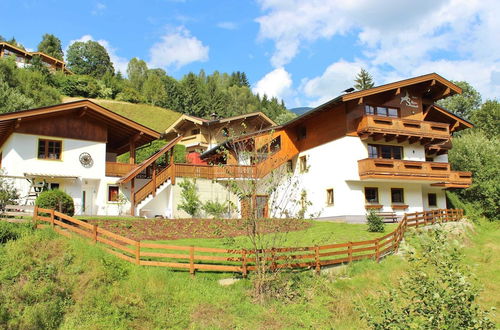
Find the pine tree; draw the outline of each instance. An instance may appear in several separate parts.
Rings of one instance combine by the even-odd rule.
[[[54,35],[52,34],[44,34],[42,38],[42,40],[38,45],[38,51],[44,53],[57,59],[62,60],[64,55],[62,49],[61,40]]]
[[[362,68],[354,80],[355,82],[354,88],[358,90],[364,90],[369,89],[374,87],[374,84],[372,76],[366,70]]]

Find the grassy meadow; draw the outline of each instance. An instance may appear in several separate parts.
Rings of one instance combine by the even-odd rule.
[[[0,245],[0,328],[123,329],[180,328],[201,329],[216,329],[237,328],[266,329],[331,328],[340,329],[367,328],[356,306],[372,308],[367,297],[376,297],[396,284],[410,265],[402,256],[389,256],[378,264],[372,261],[361,261],[348,266],[333,268],[318,277],[309,271],[291,273],[283,294],[262,304],[256,304],[251,295],[252,279],[242,279],[230,286],[224,287],[218,284],[218,279],[229,278],[232,274],[200,272],[192,279],[187,272],[150,267],[142,267],[120,260],[81,238],[67,239],[48,229],[32,231],[27,225],[0,223],[0,237],[6,237],[5,233],[16,233]],[[484,289],[478,300],[483,308],[500,307],[500,258],[498,242],[500,238],[500,224],[484,222],[463,240],[464,263],[471,267],[477,281]],[[354,233],[368,239],[371,235],[357,225],[318,223],[304,232],[295,232],[288,238],[296,244],[301,243],[305,245],[328,238],[334,241],[344,241]],[[196,245],[215,246],[218,240],[200,240]],[[493,315],[494,321],[500,325],[499,315]],[[412,234],[409,241],[418,239],[418,234]],[[175,244],[191,244],[193,241],[182,241]]]
[[[127,118],[137,122],[143,125],[159,132],[163,132],[176,120],[182,115],[180,113],[167,109],[155,106],[144,104],[136,104],[125,102],[112,100],[98,99],[89,99],[92,101],[102,106]],[[77,100],[81,98],[65,97],[62,102],[68,102]]]

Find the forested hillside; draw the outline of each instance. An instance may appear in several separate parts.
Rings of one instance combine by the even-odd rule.
[[[180,79],[174,78],[161,69],[149,68],[144,60],[134,58],[128,63],[127,78],[121,73],[115,71],[106,49],[97,42],[88,41],[72,43],[66,53],[67,66],[75,74],[69,75],[61,73],[51,74],[35,55],[29,68],[21,69],[16,67],[14,58],[0,59],[0,112],[7,112],[59,103],[63,96],[82,98],[95,98],[146,104],[173,110],[177,112],[210,119],[213,113],[219,117],[225,117],[259,111],[263,112],[278,123],[282,123],[296,116],[287,110],[283,102],[275,98],[269,98],[265,95],[256,95],[252,93],[245,72],[221,73],[217,71],[207,75],[202,69],[198,74],[190,72]],[[60,40],[56,36],[45,34],[37,49],[57,58],[62,58],[63,53]],[[8,41],[14,43],[19,47],[23,47],[13,39]],[[6,40],[0,36],[0,41]]]

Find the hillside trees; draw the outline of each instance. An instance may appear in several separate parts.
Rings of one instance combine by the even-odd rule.
[[[37,50],[60,60],[63,60],[64,55],[62,49],[61,40],[54,35],[52,34],[44,34],[42,38],[42,40],[38,45],[38,46]]]
[[[106,72],[114,72],[114,68],[106,49],[96,41],[89,40],[85,42],[76,42],[70,45],[67,52],[67,65],[75,74],[89,75],[98,78],[103,77]]]
[[[480,93],[472,86],[468,82],[462,81],[451,81],[462,89],[462,94],[457,94],[446,98],[437,102],[440,105],[456,114],[462,118],[469,119],[472,113],[476,110],[480,108],[482,100]]]

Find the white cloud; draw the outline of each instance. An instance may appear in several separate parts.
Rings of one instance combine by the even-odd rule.
[[[290,73],[281,67],[274,70],[268,73],[260,80],[256,83],[254,88],[252,89],[254,93],[257,93],[261,95],[266,95],[269,97],[276,97],[280,99],[291,95],[292,78]]]
[[[95,40],[92,35],[84,35],[80,38],[75,40],[71,40],[68,45],[68,47],[75,42],[79,42],[96,41],[107,50],[109,56],[113,64],[115,71],[120,71],[121,73],[126,75],[126,71],[129,60],[123,57],[118,56],[116,53],[116,48],[112,47],[108,41],[103,39]],[[65,53],[68,51],[66,47]]]
[[[95,16],[100,15],[102,15],[105,10],[108,7],[104,4],[99,2],[95,5],[94,9],[91,12],[91,14]]]
[[[256,20],[260,25],[259,40],[273,40],[275,49],[270,60],[274,67],[280,67],[292,61],[302,48],[319,40],[328,40],[337,35],[351,34],[356,37],[361,52],[360,59],[374,76],[378,83],[386,83],[391,79],[406,78],[418,74],[436,71],[449,79],[469,80],[485,97],[498,97],[498,80],[493,72],[500,72],[500,44],[497,39],[500,28],[500,3],[495,0],[387,0],[383,2],[368,0],[311,0],[307,1],[295,0],[258,0],[264,14]],[[301,86],[307,98],[313,97],[315,102],[324,97],[319,92],[329,93],[323,86],[329,82],[335,84],[348,81],[354,75],[341,69],[350,63],[338,60],[328,67],[322,75],[308,79]]]
[[[236,23],[232,22],[225,21],[227,22],[219,22],[217,25],[217,27],[228,30],[235,30],[239,27],[238,26]]]
[[[356,75],[364,65],[362,63],[348,62],[341,60],[341,61],[334,63],[327,68],[322,75],[311,79],[305,79],[302,83],[300,89],[311,100],[308,106],[317,106],[341,94],[344,90],[353,86],[353,81]]]
[[[172,67],[179,68],[190,63],[198,61],[204,61],[208,60],[209,47],[204,45],[200,40],[193,36],[191,34],[185,27],[180,26],[161,37],[161,41],[153,45],[150,49],[150,62],[147,64],[151,67],[159,67],[163,68]]]

